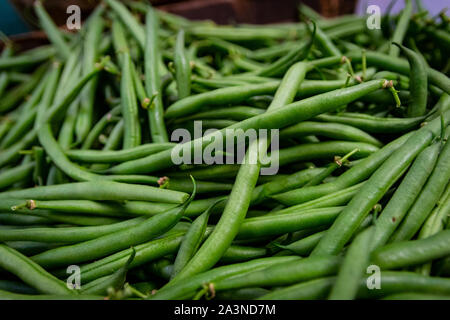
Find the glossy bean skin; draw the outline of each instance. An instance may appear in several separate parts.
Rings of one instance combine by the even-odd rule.
[[[34,9],[39,19],[40,23],[42,27],[47,33],[50,39],[53,44],[57,49],[58,54],[64,59],[68,58],[70,54],[70,49],[59,30],[52,20],[48,14],[40,1],[36,1],[34,4]]]
[[[407,134],[388,144],[359,163],[338,177],[335,181],[321,185],[297,189],[271,196],[282,203],[291,205],[300,204],[340,190],[349,187],[365,180],[396,150],[404,144],[407,139],[411,134]]]
[[[100,163],[106,163],[123,162],[132,160],[144,157],[170,148],[175,145],[172,143],[151,143],[149,144],[144,144],[136,147],[123,150],[111,150],[106,152],[102,150],[103,151],[93,150],[79,150],[75,149],[66,151],[67,156],[72,160],[83,162]]]
[[[336,277],[326,277],[303,282],[272,291],[267,294],[260,297],[259,300],[314,300],[325,299],[329,291],[330,291],[336,280]]]
[[[385,244],[403,219],[421,191],[424,184],[431,173],[436,163],[440,147],[438,143],[424,149],[417,157],[400,185],[386,206],[382,211],[376,222],[372,248],[377,248]]]
[[[244,131],[249,128],[257,129],[264,128],[282,128],[300,121],[309,119],[317,115],[334,109],[341,105],[345,104],[358,98],[383,86],[384,81],[370,81],[365,83],[347,88],[321,94],[285,106],[281,109],[250,118],[229,127],[226,129],[243,129]],[[147,172],[147,173],[166,168],[171,166],[171,158],[172,150],[168,150],[140,159],[123,163],[108,170],[108,172],[117,174]],[[196,139],[185,144],[193,148],[196,145],[203,145],[204,141]],[[223,138],[225,130],[223,129],[216,133],[212,133],[211,137]]]
[[[353,157],[356,158],[363,158],[368,156],[379,150],[379,148],[371,144],[359,142],[335,141],[326,142],[322,142],[310,144],[303,144],[296,146],[279,150],[278,155],[278,159],[272,161],[278,161],[279,165],[282,166],[296,162],[330,158],[334,156],[343,156],[356,149],[358,150]]]
[[[410,49],[395,43],[407,57],[411,68],[410,75],[410,89],[412,93],[412,100],[407,112],[408,117],[418,117],[422,116],[426,113],[428,90],[428,85],[427,66],[425,61],[423,57],[419,54]]]
[[[86,30],[83,54],[82,69],[82,74],[84,75],[90,72],[99,58],[100,50],[98,44],[100,41],[105,24],[105,22],[102,17],[104,6],[99,6],[94,11],[86,22],[85,25]],[[75,133],[78,141],[83,141],[87,135],[92,124],[94,111],[94,103],[98,81],[98,77],[96,76],[87,84],[82,93],[80,99],[80,105],[75,126]]]
[[[138,43],[142,50],[144,49],[145,43],[145,32],[141,25],[137,21],[128,10],[121,2],[114,0],[107,0],[106,2],[117,15],[123,24],[128,26],[132,31],[131,33]]]
[[[53,249],[31,257],[36,263],[49,267],[56,267],[72,263],[83,262],[102,257],[119,251],[128,247],[142,243],[158,236],[169,230],[179,221],[192,198],[189,198],[185,203],[156,216],[147,219],[141,223],[130,228],[105,235],[101,237],[77,244]]]
[[[429,294],[446,295],[450,295],[450,282],[448,278],[426,276],[411,272],[401,271],[383,271],[383,276],[381,280],[381,289],[377,290],[368,290],[366,279],[360,283],[360,287],[358,291],[358,298],[377,298],[393,294],[405,292],[427,293]]]
[[[426,238],[417,240],[394,242],[378,249],[373,254],[372,260],[383,269],[389,270],[393,269],[397,269],[408,266],[420,264],[444,257],[448,255],[448,243],[450,234],[450,230],[445,230]]]
[[[293,213],[278,215],[265,216],[245,219],[241,226],[237,235],[237,239],[248,239],[271,235],[279,235],[304,229],[329,225],[333,222],[343,209],[343,207],[332,207],[330,208],[306,209]]]
[[[271,82],[260,84],[253,84],[237,88],[235,87],[223,88],[200,94],[191,96],[179,101],[168,107],[165,113],[165,118],[170,119],[190,115],[201,110],[206,105],[222,105],[232,103],[239,103],[247,99],[252,96],[266,94],[275,92],[280,83],[278,82]]]
[[[366,272],[370,257],[370,243],[373,236],[374,228],[370,227],[359,234],[350,245],[349,249],[344,259],[337,275],[336,281],[332,289],[328,298],[330,300],[348,300],[355,299],[358,289],[360,280]]]
[[[143,244],[133,247],[136,251],[136,255],[129,267],[131,269],[138,267],[146,263],[156,260],[165,256],[166,255],[175,253],[178,249],[182,240],[184,233],[180,232],[175,232],[160,239],[153,240]],[[83,275],[82,280],[81,278],[82,283],[87,283],[103,277],[107,276],[120,269],[126,262],[132,249],[126,249],[91,263],[86,264],[81,267],[81,271]]]
[[[5,245],[0,245],[0,264],[2,268],[17,275],[20,279],[40,292],[49,294],[70,295],[75,294],[75,291],[69,289],[65,283],[59,280],[47,272],[38,265],[25,256],[13,249]]]
[[[397,58],[377,52],[367,51],[366,53],[367,61],[368,65],[372,65],[383,68],[385,70],[396,72],[401,74],[408,75],[409,73],[409,65],[407,61],[403,59]],[[450,93],[450,79],[442,73],[434,69],[427,67],[427,73],[429,81],[434,85],[438,87],[448,94]],[[357,52],[351,52],[346,56],[354,62],[360,62],[362,58],[361,57],[361,53]]]
[[[34,168],[35,164],[34,162],[30,162],[16,167],[0,173],[0,190],[8,187],[19,181],[21,181],[26,180],[27,176],[28,178],[32,172]]]
[[[173,278],[182,270],[197,251],[205,235],[209,217],[211,213],[213,207],[219,202],[225,199],[221,199],[217,202],[212,204],[207,210],[194,220],[190,227],[188,231],[183,238],[181,245],[174,262],[173,269],[171,276]]]
[[[124,52],[123,57],[123,62],[121,84],[121,101],[122,113],[124,121],[124,128],[123,149],[127,149],[139,146],[141,142],[141,129],[139,119],[137,101],[135,87],[132,76],[132,71],[134,67],[130,55]]]
[[[170,190],[166,190],[148,186],[125,184],[112,181],[98,181],[94,182],[86,182],[72,183],[50,186],[43,186],[34,188],[11,191],[0,193],[0,199],[5,199],[12,198],[21,199],[52,200],[56,199],[65,200],[76,199],[93,200],[125,200],[162,201],[170,203],[181,203],[187,200],[188,194]]]
[[[335,123],[322,123],[310,121],[305,121],[290,127],[288,127],[280,131],[280,139],[291,138],[314,134],[317,135],[335,139],[344,140],[363,142],[371,144],[379,147],[383,144],[375,138],[364,132],[364,131],[351,126]]]
[[[421,226],[430,214],[433,208],[441,196],[444,192],[450,178],[450,145],[447,141],[443,147],[440,153],[435,166],[422,191],[410,209],[406,217],[391,238],[390,241],[399,241],[411,239],[419,230]]]
[[[292,261],[284,264],[283,266],[277,265],[269,267],[246,274],[238,275],[217,281],[212,282],[215,290],[217,291],[241,288],[248,287],[252,287],[256,285],[265,286],[279,286],[292,284],[298,282],[326,276],[333,275],[337,272],[338,268],[341,263],[341,258],[333,256],[320,256],[304,258],[298,261]]]
[[[184,47],[185,45],[184,30],[180,30],[177,35],[175,50],[175,59],[174,59],[176,75],[176,80],[178,91],[178,96],[180,100],[190,95],[191,72],[191,68],[187,53]]]
[[[148,108],[149,123],[153,142],[159,143],[164,142],[168,142],[168,138],[164,120],[164,111],[161,93],[161,87],[159,71],[159,65],[161,62],[158,34],[159,26],[158,18],[154,9],[150,7],[146,15],[145,48],[145,77],[146,91],[148,96],[151,97],[155,96],[152,104]]]
[[[401,14],[394,32],[391,42],[396,43],[402,43],[406,33],[407,32],[413,9],[411,0],[405,0],[405,7]],[[391,45],[389,52],[390,57],[397,57],[400,52],[399,48]]]
[[[123,266],[119,269],[109,276],[106,276],[102,278],[99,278],[85,285],[81,289],[81,293],[91,295],[106,295],[108,292],[108,290],[120,290],[124,285],[126,279],[127,273],[131,263],[135,257],[136,252],[132,247],[131,253]]]
[[[439,123],[436,119],[417,131],[377,169],[364,185],[358,193],[350,202],[333,224],[328,233],[321,240],[312,253],[313,255],[328,254],[336,254],[340,251],[362,221],[372,208],[381,198],[398,178],[405,168],[407,168],[414,159],[432,140],[437,133],[437,127]]]
[[[224,266],[215,268],[205,272],[196,275],[176,284],[168,284],[161,289],[154,295],[148,298],[152,300],[183,299],[187,297],[191,297],[195,294],[196,290],[200,289],[203,284],[221,279],[227,278],[235,275],[253,271],[259,269],[278,264],[283,265],[288,262],[293,261],[299,261],[300,259],[294,256],[286,256],[284,257],[274,257],[255,259],[251,261]]]
[[[382,118],[368,115],[357,117],[353,117],[344,113],[340,115],[322,114],[316,117],[316,120],[332,123],[339,123],[355,127],[370,133],[400,133],[409,131],[409,130],[417,128],[425,120],[423,117],[409,118]]]
[[[35,241],[53,243],[51,242],[70,243],[75,243],[90,240],[111,233],[131,227],[145,220],[142,216],[134,219],[130,219],[119,223],[100,226],[72,227],[62,228],[43,227],[28,229],[22,229],[2,230],[0,237],[0,241]]]

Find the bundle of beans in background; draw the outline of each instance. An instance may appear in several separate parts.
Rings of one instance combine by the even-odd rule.
[[[6,38],[0,60],[0,299],[357,299],[361,298],[426,299],[450,299],[450,185],[450,145],[447,141],[450,130],[450,86],[449,71],[450,23],[446,14],[433,17],[409,0],[400,14],[382,16],[380,28],[368,28],[367,18],[350,15],[326,20],[304,5],[299,9],[300,22],[287,24],[218,26],[209,21],[192,21],[156,10],[145,3],[104,0],[88,18],[79,32],[69,33],[56,27],[39,1],[34,8],[51,44],[21,52]],[[172,157],[177,144],[170,138],[177,128],[193,134],[198,120],[208,135],[183,143],[185,153],[206,152],[213,142],[224,142],[233,133],[244,134],[246,130],[279,129],[279,151],[269,159],[279,165],[276,175],[262,175],[260,171],[270,165],[262,160],[272,138],[260,136],[246,146],[245,162],[232,164],[175,164]],[[216,150],[215,158],[230,156],[224,151]]]

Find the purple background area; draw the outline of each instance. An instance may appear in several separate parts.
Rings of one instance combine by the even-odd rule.
[[[442,9],[447,8],[447,14],[450,14],[450,0],[422,0],[422,3],[425,9],[429,11],[431,15],[435,15],[439,13]],[[376,5],[380,6],[382,14],[384,13],[391,0],[359,0],[356,9],[356,13],[361,14],[365,14],[365,8],[370,5]],[[392,9],[391,13],[396,13],[400,11],[404,6],[404,0],[397,0],[395,4]],[[415,7],[415,2],[416,1],[412,0],[413,4],[413,7]]]

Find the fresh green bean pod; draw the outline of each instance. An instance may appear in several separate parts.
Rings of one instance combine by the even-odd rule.
[[[71,183],[49,186],[43,186],[26,189],[10,191],[0,193],[0,199],[9,199],[13,198],[20,199],[53,200],[57,199],[64,200],[114,200],[112,201],[129,200],[154,201],[172,203],[184,203],[188,198],[188,194],[170,190],[161,189],[149,186],[135,185],[122,183],[111,181],[96,181],[94,182],[85,182]]]
[[[450,178],[450,144],[446,142],[441,151],[437,160],[436,165],[421,192],[408,212],[406,217],[393,235],[390,240],[394,242],[411,239],[418,231],[429,215],[441,196],[444,192]],[[440,120],[439,118],[432,121]]]
[[[40,292],[45,294],[71,295],[76,293],[76,292],[68,288],[66,284],[56,278],[30,259],[11,248],[5,245],[0,245],[0,265],[3,269],[12,273],[19,277],[22,281],[36,289]]]
[[[332,225],[328,233],[321,240],[311,255],[332,254],[336,254],[341,251],[345,244],[370,211],[377,203],[421,151],[432,141],[433,137],[437,134],[439,122],[435,119],[416,132],[379,167],[372,175],[357,194],[350,202]]]
[[[412,97],[410,105],[408,107],[407,113],[408,117],[419,117],[425,115],[427,106],[428,86],[427,66],[425,61],[423,57],[419,54],[410,49],[396,43],[393,43],[398,46],[408,59],[410,67],[410,90],[412,93]]]
[[[375,225],[375,230],[372,242],[372,249],[382,246],[386,243],[395,230],[400,224],[410,208],[422,190],[422,188],[432,171],[436,163],[440,149],[440,144],[435,144],[426,148],[419,154],[394,194],[389,201],[377,219]]]

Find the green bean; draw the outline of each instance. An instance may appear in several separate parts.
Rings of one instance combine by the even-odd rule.
[[[35,146],[32,148],[33,156],[34,156],[35,164],[33,174],[33,181],[36,186],[40,186],[44,185],[44,177],[46,174],[46,166],[45,155],[44,151],[42,147]]]
[[[36,107],[37,111],[34,125],[36,129],[42,125],[43,125],[43,120],[46,112],[49,106],[53,103],[55,95],[56,88],[59,80],[60,80],[61,65],[59,62],[53,62],[51,68],[48,72],[48,81],[45,88],[41,99],[39,103]]]
[[[30,226],[31,225],[52,224],[52,220],[43,217],[27,215],[15,213],[1,213],[0,216],[0,222],[4,225]]]
[[[445,230],[424,239],[397,242],[389,244],[376,250],[373,254],[372,258],[374,263],[375,263],[383,269],[397,269],[408,266],[421,264],[426,262],[445,257],[449,255],[448,248],[448,243],[450,235],[450,230]]]
[[[66,116],[60,130],[58,138],[58,142],[62,149],[66,150],[70,148],[74,141],[74,132],[76,120],[76,116],[79,108],[79,101],[75,100],[70,106],[67,111]]]
[[[0,190],[9,187],[15,183],[21,181],[26,180],[30,175],[33,171],[35,165],[34,161],[29,163],[23,164],[0,173]]]
[[[322,278],[316,279],[303,282],[272,291],[258,298],[258,299],[263,300],[306,300],[325,299],[328,293],[336,281],[336,277],[326,277]]]
[[[124,131],[124,123],[123,118],[116,123],[116,124],[111,131],[102,149],[102,152],[107,151],[111,151],[120,148],[123,139]]]
[[[57,242],[58,243],[76,243],[93,239],[108,234],[127,229],[144,221],[144,217],[133,218],[122,222],[99,226],[70,227],[62,228],[39,227],[28,229],[22,229],[2,230],[0,237],[1,241],[35,241],[51,243]],[[1,213],[0,217],[5,214]]]
[[[63,37],[60,31],[54,23],[51,18],[46,11],[42,4],[40,0],[34,2],[34,9],[37,16],[38,16],[41,27],[46,31],[46,33],[53,44],[56,47],[57,51],[61,58],[66,59],[70,56],[70,48]]]
[[[230,107],[218,109],[211,110],[197,113],[191,116],[175,120],[175,122],[181,122],[189,120],[206,119],[227,119],[240,121],[263,113],[266,111],[258,108],[242,106],[238,106],[236,107]]]
[[[296,172],[286,177],[281,177],[277,178],[273,181],[268,182],[258,186],[255,188],[252,194],[252,204],[258,203],[270,196],[278,193],[287,191],[304,185],[323,170],[323,168],[311,168]]]
[[[292,213],[280,215],[263,216],[259,217],[245,219],[240,228],[237,235],[237,239],[248,239],[272,235],[280,235],[284,233],[292,232],[304,229],[329,225],[333,222],[343,209],[343,207],[332,207],[326,208],[308,209]]]
[[[74,245],[66,246],[50,250],[32,257],[34,261],[41,265],[49,267],[55,267],[73,263],[83,262],[102,257],[119,251],[127,247],[145,242],[162,234],[169,230],[177,223],[184,213],[187,206],[192,200],[195,195],[195,183],[194,190],[191,197],[182,204],[165,212],[149,218],[141,223],[125,230],[121,230],[114,233],[105,235],[101,237]]]
[[[339,49],[335,46],[331,39],[328,37],[326,33],[322,31],[322,30],[318,25],[316,28],[316,40],[321,48],[325,51],[326,55],[331,56],[337,56],[341,57],[343,55],[342,54]]]
[[[440,148],[439,144],[435,144],[426,148],[419,154],[394,194],[389,201],[378,218],[375,224],[375,230],[372,242],[372,249],[377,248],[385,244],[399,225],[422,190],[422,188],[432,171],[436,163]]]
[[[109,276],[99,278],[83,286],[81,290],[81,294],[102,295],[107,294],[109,290],[117,290],[121,289],[124,285],[129,267],[134,258],[135,258],[136,252],[134,248],[132,248],[131,253],[128,259],[122,267]]]
[[[117,121],[117,120],[116,116],[120,115],[122,111],[121,106],[116,106],[118,107],[115,107],[104,115],[94,126],[90,131],[84,141],[81,148],[84,149],[90,149],[94,143],[101,133],[109,123],[113,121]]]
[[[384,81],[370,81],[358,85],[322,94],[287,105],[281,109],[270,112],[245,120],[227,128],[228,129],[240,129],[245,130],[249,128],[256,129],[264,128],[268,129],[273,128],[280,128],[291,125],[298,122],[312,118],[318,114],[332,110],[340,106],[356,99],[383,86]],[[171,158],[172,150],[167,150],[138,160],[125,162],[108,170],[108,172],[116,174],[145,172],[147,173],[172,166]],[[209,134],[207,140],[205,135],[205,137],[186,143],[186,146],[193,147],[196,145],[206,145],[209,138],[215,137],[215,141],[221,140],[227,137],[227,134],[224,129],[220,131]],[[185,98],[184,101],[190,98]],[[225,132],[225,137],[222,136]]]
[[[1,280],[0,283],[0,290],[3,290],[15,293],[24,294],[36,294],[37,292],[36,290],[21,282],[8,280]]]
[[[313,134],[330,138],[342,140],[355,141],[368,143],[379,147],[383,144],[380,141],[366,133],[364,131],[348,125],[336,123],[322,123],[310,121],[305,121],[286,128],[280,131],[280,139],[291,138],[306,136]]]
[[[220,199],[214,203],[203,213],[198,217],[195,220],[190,227],[188,231],[184,237],[181,243],[180,248],[175,259],[172,273],[170,278],[174,278],[186,265],[189,261],[195,254],[201,243],[205,235],[208,220],[214,206],[219,202],[225,199]]]
[[[400,15],[400,17],[391,40],[392,43],[402,43],[405,36],[407,32],[412,13],[412,4],[411,0],[405,0],[405,5],[404,9]],[[392,45],[389,50],[389,55],[392,57],[396,57],[400,54],[400,49]]]
[[[97,180],[102,179],[102,176],[89,172],[83,168],[73,163],[68,159],[63,150],[54,137],[52,131],[50,124],[43,124],[38,131],[38,135],[39,141],[45,150],[48,155],[52,160],[57,167],[66,174],[70,177],[78,181],[84,181]]]
[[[104,26],[104,21],[101,16],[104,10],[104,6],[102,5],[97,7],[86,22],[85,25],[86,31],[83,49],[82,74],[85,75],[89,73],[94,67],[95,63],[99,57],[99,44]],[[96,75],[85,87],[82,92],[80,98],[80,106],[76,121],[75,130],[76,137],[79,142],[83,141],[87,135],[92,125],[95,98],[98,81],[98,77]]]
[[[175,49],[175,57],[174,61],[175,65],[176,80],[178,91],[178,98],[181,99],[185,98],[190,95],[191,72],[191,68],[189,60],[187,54],[185,50],[184,30],[180,30],[177,34],[177,37]]]
[[[51,186],[43,186],[20,190],[8,191],[0,193],[0,199],[21,198],[41,200],[52,200],[56,199],[63,200],[112,200],[116,201],[127,200],[154,201],[172,203],[182,203],[186,201],[189,196],[185,193],[169,190],[160,189],[155,187],[129,184],[122,183],[111,181],[96,181],[94,182],[86,182],[70,183]]]
[[[279,150],[277,155],[272,156],[271,163],[278,161],[279,165],[282,166],[295,162],[303,161],[307,161],[332,157],[337,155],[342,156],[356,149],[359,149],[354,155],[355,158],[364,158],[379,150],[377,147],[371,144],[359,142],[333,141],[328,142],[324,142],[308,144],[303,144],[296,146]]]
[[[44,294],[38,295],[26,294],[14,293],[2,290],[0,290],[0,300],[48,300],[46,301],[53,300],[105,300],[106,298],[102,296],[86,295],[54,295]]]
[[[329,254],[337,254],[343,247],[372,208],[376,204],[399,177],[399,176],[410,164],[414,159],[431,141],[436,134],[438,123],[436,119],[417,131],[380,166],[372,175],[346,207],[330,228],[329,232],[322,239],[312,253],[312,255]]]
[[[12,79],[11,78],[11,73],[5,72],[1,72],[0,75],[0,96],[1,98],[3,94],[9,83]],[[13,53],[13,49],[11,45],[6,44],[4,48],[0,57],[1,58],[6,58],[11,57]]]
[[[106,2],[111,8],[118,16],[124,25],[126,25],[130,30],[131,35],[135,38],[139,45],[142,50],[145,46],[145,32],[141,25],[140,25],[128,10],[121,2],[114,0],[106,0]]]
[[[408,108],[407,113],[408,117],[419,117],[425,115],[426,111],[427,102],[428,86],[427,67],[426,63],[424,59],[420,54],[397,43],[393,43],[398,46],[408,59],[410,67],[410,90],[412,93],[412,100]]]
[[[446,143],[441,151],[437,160],[436,165],[421,192],[408,212],[406,217],[393,235],[390,240],[393,241],[409,240],[418,232],[421,226],[429,215],[436,203],[444,192],[450,178],[450,144]],[[439,118],[432,121],[440,120]]]
[[[279,86],[279,81],[259,84],[252,84],[239,87],[231,87],[218,89],[197,95],[190,96],[182,100],[176,102],[167,108],[165,115],[167,119],[175,118],[192,114],[200,110],[206,105],[211,106],[215,105],[234,104],[242,102],[253,96],[273,93]]]
[[[276,286],[287,285],[306,280],[332,275],[336,273],[341,262],[341,257],[326,256],[307,257],[298,261],[292,261],[288,262],[283,265],[277,265],[271,266],[245,274],[237,275],[220,280],[211,282],[216,291],[258,286]]]
[[[291,243],[287,245],[275,244],[276,247],[283,249],[301,256],[305,255],[309,255],[314,248],[327,231],[323,230],[315,233],[306,237]]]
[[[49,59],[54,56],[56,52],[55,47],[51,46],[43,46],[27,51],[20,55],[9,57],[0,57],[0,69],[7,69],[20,67],[24,67],[40,63],[45,61]]]
[[[214,230],[190,261],[187,264],[172,280],[172,283],[193,275],[210,268],[219,260],[231,243],[244,219],[250,204],[252,193],[258,179],[260,168],[260,159],[267,149],[268,145],[268,138],[264,139],[258,139],[250,143],[246,154],[244,163],[240,167],[235,183],[221,217]],[[306,63],[300,62],[291,67],[285,75],[281,84],[275,95],[274,99],[268,108],[269,112],[280,108],[293,101],[297,88],[303,80],[306,73]],[[250,161],[251,157],[256,157],[255,164]]]
[[[132,160],[144,157],[170,148],[175,145],[172,143],[152,143],[148,144],[145,144],[132,148],[126,150],[110,151],[84,150],[68,150],[66,153],[70,159],[82,162],[99,163],[106,163],[123,162]]]
[[[261,258],[267,255],[267,249],[263,248],[234,245],[231,245],[220,259],[220,263],[234,263],[252,260],[252,259],[256,259]]]
[[[22,100],[29,92],[38,87],[39,82],[43,79],[47,67],[46,63],[37,68],[37,70],[33,73],[31,81],[26,82],[19,85],[15,87],[5,95],[2,98],[0,105],[0,113],[4,113],[12,109],[16,106],[18,102]]]
[[[41,293],[65,295],[70,295],[76,293],[67,287],[65,283],[59,280],[47,272],[37,264],[15,250],[5,245],[0,245],[0,265],[3,269],[12,273],[19,277],[22,281],[36,289]]]
[[[162,142],[168,142],[168,138],[164,121],[164,111],[162,99],[161,85],[159,71],[159,66],[161,62],[160,46],[158,38],[159,22],[154,8],[150,7],[146,15],[145,49],[145,72],[146,78],[145,80],[147,96],[154,97],[153,102],[148,108],[148,112],[151,135],[153,142],[159,143]]]
[[[132,269],[170,254],[175,253],[179,247],[184,234],[184,233],[177,232],[163,238],[150,241],[146,243],[133,247],[136,251],[136,256],[130,264],[129,268]],[[82,272],[81,282],[84,283],[109,275],[117,270],[119,270],[127,260],[132,249],[126,249],[107,257],[85,265],[81,267],[81,274]]]
[[[399,133],[406,132],[417,127],[424,121],[424,117],[406,118],[382,118],[374,116],[365,115],[360,117],[353,117],[351,113],[343,113],[339,115],[321,114],[314,119],[321,121],[335,123],[339,123],[355,127],[370,133]]]
[[[140,145],[141,139],[141,130],[139,121],[137,101],[135,90],[135,86],[133,85],[132,66],[133,63],[129,54],[125,53],[123,55],[123,62],[121,84],[121,100],[122,114],[124,121],[124,131],[123,148],[128,149]]]
[[[185,31],[197,37],[203,38],[207,38],[211,37],[226,40],[233,41],[264,40],[268,38],[281,39],[288,37],[293,39],[296,35],[296,30],[268,29],[260,30],[262,29],[249,27],[249,28],[244,27],[240,27],[238,32],[236,32],[236,29],[228,26],[219,26],[215,25],[213,26],[192,26]]]
[[[292,261],[298,262],[300,258],[291,256],[286,256],[284,257],[272,257],[256,259],[246,262],[234,264],[218,267],[188,278],[184,281],[181,281],[176,284],[168,284],[162,288],[155,294],[149,298],[153,300],[176,299],[182,299],[188,297],[192,297],[197,289],[201,288],[204,283],[211,282],[230,277],[234,275],[246,273],[254,271],[263,268],[276,265],[284,265],[289,262]]]
[[[357,293],[359,283],[366,269],[369,262],[370,252],[370,243],[375,229],[371,227],[359,234],[351,244],[348,251],[338,272],[337,278],[329,296],[328,299],[333,300],[349,300],[354,299]]]
[[[420,275],[416,273],[410,272],[383,271],[380,283],[380,289],[372,290],[367,287],[366,281],[361,281],[360,288],[358,292],[358,297],[361,298],[373,297],[371,298],[381,297],[396,293],[407,292],[426,293],[438,295],[450,295],[450,280],[447,278],[432,277]]]
[[[308,201],[282,209],[272,214],[285,214],[295,212],[298,210],[309,209],[322,208],[335,206],[339,206],[347,204],[359,190],[365,182],[362,182],[352,186],[320,197],[313,200]]]
[[[367,64],[376,66],[384,69],[390,71],[397,72],[404,75],[409,75],[410,69],[409,64],[406,60],[383,54],[378,52],[366,51]],[[450,80],[447,76],[440,72],[432,68],[428,67],[427,72],[429,82],[434,85],[441,89],[448,94],[450,94]],[[346,55],[354,62],[360,62],[362,58],[361,53],[357,52],[350,52]]]

